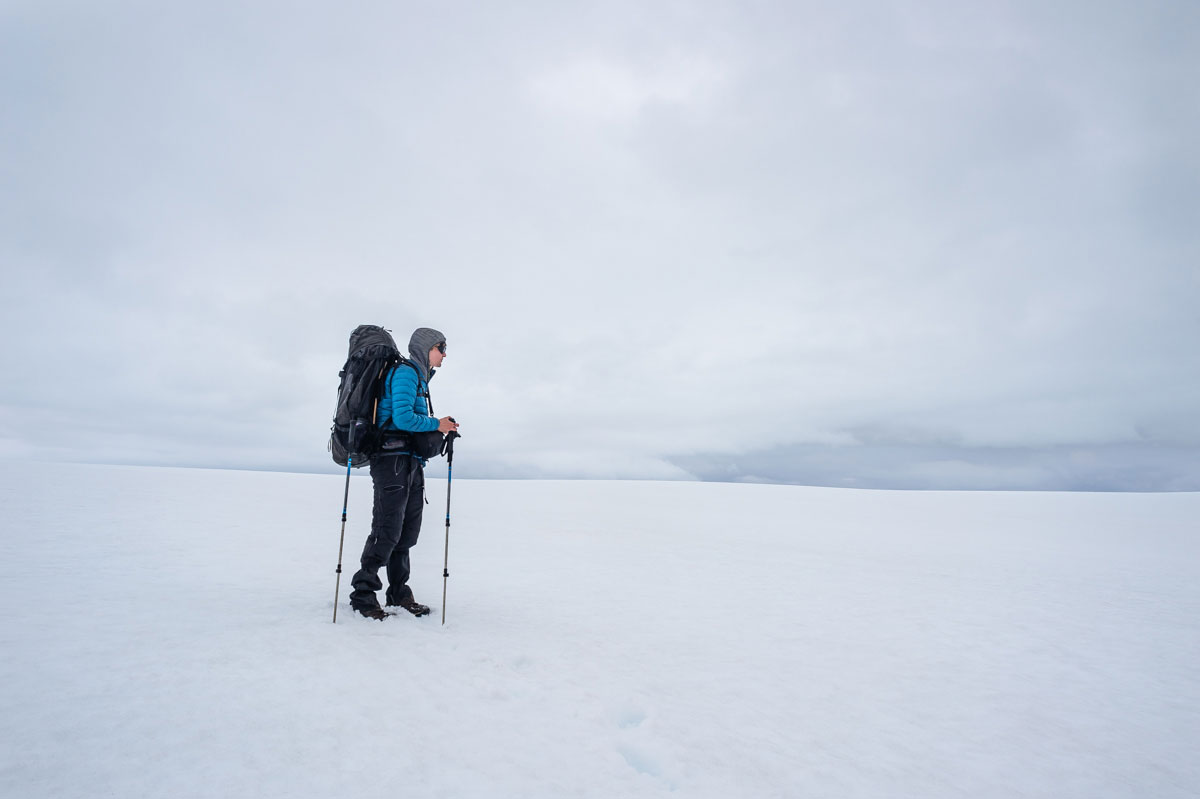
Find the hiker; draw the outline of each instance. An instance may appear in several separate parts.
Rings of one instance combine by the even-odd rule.
[[[371,458],[370,469],[374,491],[372,526],[361,556],[361,568],[352,578],[351,607],[367,618],[382,619],[388,615],[379,605],[376,592],[383,588],[377,571],[386,565],[387,579],[386,605],[400,607],[417,616],[429,614],[429,607],[416,602],[408,582],[410,575],[410,549],[416,544],[420,531],[424,500],[424,465],[430,455],[423,456],[422,433],[426,438],[457,431],[459,425],[450,417],[436,418],[431,415],[429,381],[446,356],[446,338],[439,332],[429,328],[417,328],[409,339],[409,363],[402,362],[394,368],[385,382],[378,410],[378,423],[384,437],[381,450]]]

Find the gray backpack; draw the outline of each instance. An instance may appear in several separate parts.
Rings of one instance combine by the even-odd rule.
[[[389,331],[374,325],[359,325],[350,335],[348,357],[340,373],[337,401],[329,445],[334,462],[341,466],[360,467],[368,464],[372,456],[378,452],[383,440],[377,424],[378,403],[381,395],[383,379],[395,365],[407,361],[401,355]]]

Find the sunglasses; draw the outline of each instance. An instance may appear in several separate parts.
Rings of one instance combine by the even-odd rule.
[[[435,348],[444,356],[446,353],[447,347],[446,342],[441,342],[437,344],[436,343]]]

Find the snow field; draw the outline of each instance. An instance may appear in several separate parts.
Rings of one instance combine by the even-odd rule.
[[[344,476],[119,467],[3,464],[3,600],[0,621],[0,796],[330,797],[370,791],[418,797],[510,796],[1187,797],[1200,795],[1200,621],[1200,495],[888,492],[706,483],[455,481],[447,624],[440,626],[445,482],[430,478],[424,530],[414,553],[413,589],[434,615],[374,622],[350,614],[345,597],[370,520],[370,478],[353,477],[338,624],[330,624]]]

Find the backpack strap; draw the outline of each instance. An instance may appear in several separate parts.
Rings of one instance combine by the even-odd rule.
[[[374,392],[375,396],[372,404],[371,425],[378,425],[378,408],[381,397],[382,390],[380,387],[390,380],[392,371],[395,367],[394,363],[391,367],[385,365],[381,368],[376,390]]]
[[[427,411],[430,416],[436,418],[431,399],[428,380],[424,380],[425,390],[423,394],[419,392],[422,381],[421,371],[417,364],[406,358],[401,357],[400,362],[409,366],[415,371],[418,379],[418,392],[417,396],[422,397],[426,400],[427,406]]]

